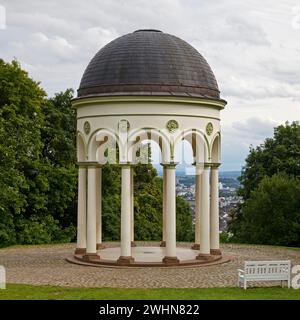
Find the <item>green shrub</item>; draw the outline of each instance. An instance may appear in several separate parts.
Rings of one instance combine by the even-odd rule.
[[[230,243],[232,239],[232,234],[224,231],[223,230],[220,234],[220,243]]]
[[[24,218],[19,219],[16,224],[17,232],[17,242],[20,244],[41,244],[53,242],[70,242],[74,238],[75,234],[75,227],[71,226],[63,229],[59,226],[59,221],[54,219],[52,216],[48,215],[44,217],[32,216],[28,219]]]

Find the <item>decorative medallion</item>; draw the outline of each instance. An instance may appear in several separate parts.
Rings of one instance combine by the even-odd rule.
[[[87,136],[90,132],[91,126],[90,128],[90,124],[87,120],[84,124],[84,131]]]
[[[206,126],[206,131],[207,135],[211,135],[213,131],[213,125],[210,121]]]
[[[175,120],[169,120],[166,125],[166,129],[167,128],[169,132],[173,133],[175,131],[179,128],[179,125],[177,121]]]
[[[119,130],[122,132],[127,132],[129,130],[130,126],[130,124],[128,120],[123,119],[123,120],[120,121],[118,125]]]

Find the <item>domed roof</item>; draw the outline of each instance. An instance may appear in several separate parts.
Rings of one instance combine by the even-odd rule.
[[[186,42],[179,38],[174,36],[157,30],[148,29],[146,30],[138,30],[132,33],[119,37],[108,44],[99,51],[89,63],[83,75],[78,92],[78,97],[92,96],[131,95],[159,95],[190,96],[194,97],[220,99],[218,86],[214,75],[210,67],[202,55],[194,48]]]

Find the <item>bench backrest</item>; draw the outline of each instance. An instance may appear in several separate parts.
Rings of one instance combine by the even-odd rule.
[[[248,279],[252,278],[252,277],[256,279],[258,278],[267,279],[279,279],[288,278],[290,273],[291,263],[290,261],[286,260],[284,261],[245,261],[245,269],[244,267],[245,274]]]

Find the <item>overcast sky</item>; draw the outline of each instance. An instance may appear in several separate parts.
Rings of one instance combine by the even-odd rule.
[[[223,98],[229,102],[222,114],[222,170],[240,170],[251,144],[255,146],[273,133],[273,127],[283,122],[300,119],[300,2],[296,0],[275,1],[267,0],[213,0],[72,0],[54,0],[50,1],[32,0],[0,0],[6,12],[6,28],[3,28],[3,7],[0,13],[0,57],[7,61],[11,61],[15,57],[34,79],[39,81],[50,96],[69,87],[77,89],[83,72],[89,61],[101,47],[118,36],[143,28],[155,28],[182,38],[195,47],[207,60],[215,73]]]

